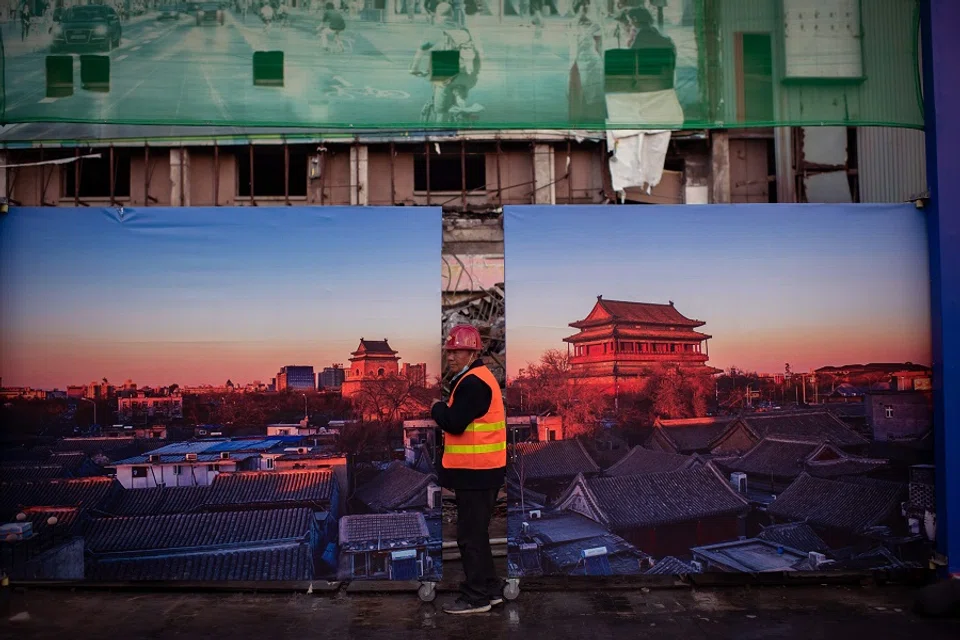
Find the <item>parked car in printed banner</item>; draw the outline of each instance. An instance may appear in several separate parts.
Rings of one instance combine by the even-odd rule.
[[[197,8],[196,17],[197,25],[200,26],[208,24],[215,24],[224,25],[224,13],[218,3],[212,2],[202,4]]]
[[[169,5],[160,9],[157,19],[159,21],[175,21],[180,19],[180,11],[177,6]]]
[[[50,48],[52,52],[98,49],[109,51],[120,44],[122,33],[120,18],[114,8],[106,5],[73,6],[62,14],[59,22],[52,29],[53,41]]]

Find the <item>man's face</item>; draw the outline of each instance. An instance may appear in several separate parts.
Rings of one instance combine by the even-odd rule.
[[[460,350],[451,350],[446,352],[447,363],[451,371],[458,372],[473,362],[477,358],[478,352],[474,351]]]

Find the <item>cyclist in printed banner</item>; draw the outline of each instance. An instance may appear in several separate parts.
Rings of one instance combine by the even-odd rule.
[[[324,51],[331,52],[329,36],[333,36],[337,52],[344,53],[344,46],[341,37],[341,33],[345,30],[346,26],[345,20],[342,14],[336,10],[333,2],[326,2],[320,23],[317,29],[321,39],[321,46]]]
[[[430,51],[459,50],[460,71],[451,77],[436,80],[430,79],[433,86],[433,99],[425,105],[420,117],[426,122],[441,122],[460,121],[474,116],[485,108],[478,103],[469,104],[467,98],[470,90],[476,85],[481,67],[481,57],[469,29],[457,25],[451,4],[443,2],[436,6],[437,27],[430,30],[416,54],[410,68],[411,74],[423,77],[431,77]],[[421,68],[425,58],[427,62],[427,69]]]
[[[265,3],[260,10],[260,14],[262,19],[264,23],[264,31],[269,31],[275,16],[275,13],[273,8],[269,3]]]

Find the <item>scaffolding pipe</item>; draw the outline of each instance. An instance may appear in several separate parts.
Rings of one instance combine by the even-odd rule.
[[[289,186],[290,160],[288,143],[285,141],[283,146],[284,158],[284,190],[285,204],[290,207]]]
[[[179,163],[180,169],[179,173],[180,189],[180,206],[182,207],[186,205],[185,190],[185,147],[181,146],[179,157]]]
[[[254,185],[255,181],[254,176],[254,159],[253,144],[248,145],[249,154],[249,182],[250,198],[252,206],[256,206],[256,203],[254,191]]]
[[[79,147],[75,147],[75,162],[74,173],[75,177],[74,194],[74,199],[75,207],[79,207],[80,174],[80,152]]]
[[[426,170],[426,190],[427,206],[430,206],[431,202],[430,177],[430,153],[429,140],[425,141],[426,160],[425,164]]]
[[[395,144],[392,140],[390,143],[390,173],[391,195],[390,204],[392,206],[396,205],[395,172]]]
[[[218,142],[215,141],[214,148],[214,206],[219,206],[219,181],[220,169],[219,146]]]
[[[572,204],[573,199],[572,196],[573,193],[572,188],[572,147],[570,139],[568,137],[567,142],[567,194],[568,192],[567,204]]]
[[[503,195],[501,173],[501,157],[502,151],[500,138],[497,136],[496,143],[496,164],[497,188],[498,206],[502,207],[503,201]]]
[[[149,196],[150,174],[149,165],[149,144],[144,144],[144,166],[143,170],[144,176],[144,206],[149,206],[150,197]]]
[[[111,206],[115,206],[115,173],[114,150],[112,142],[109,148],[108,162],[109,178],[109,198]]]
[[[467,205],[466,173],[466,162],[465,141],[461,139],[461,188],[461,199],[463,208],[465,209]]]

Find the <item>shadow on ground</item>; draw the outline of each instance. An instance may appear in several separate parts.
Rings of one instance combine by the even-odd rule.
[[[421,638],[424,631],[440,631],[445,637],[494,639],[533,637],[598,639],[620,637],[669,638],[808,638],[922,638],[928,640],[960,638],[960,620],[933,620],[916,617],[910,610],[917,590],[898,586],[806,586],[703,589],[641,589],[617,591],[528,591],[490,613],[456,617],[443,614],[439,608],[452,594],[442,593],[434,603],[422,604],[413,593],[367,594],[336,591],[293,595],[125,592],[40,589],[15,590],[10,603],[14,620],[0,622],[0,635],[20,638],[176,638],[229,637],[233,640],[252,638]]]

